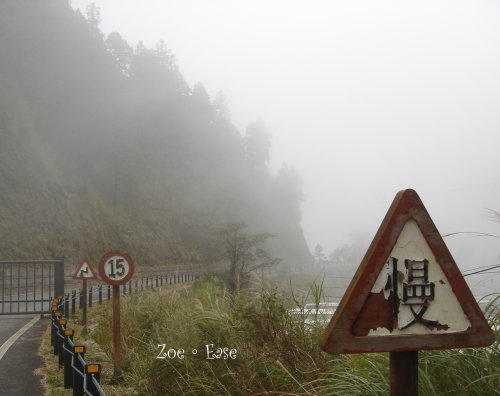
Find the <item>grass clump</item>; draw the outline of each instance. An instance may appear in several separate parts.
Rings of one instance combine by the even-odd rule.
[[[320,370],[327,357],[317,348],[317,340],[312,341],[312,334],[305,337],[301,326],[289,316],[282,296],[274,289],[260,292],[244,291],[234,300],[222,288],[211,282],[199,282],[190,288],[149,290],[143,293],[123,297],[121,310],[123,367],[128,381],[140,394],[149,395],[180,394],[248,394],[265,392],[270,389],[286,393],[303,392],[303,383],[313,379]],[[91,335],[111,354],[111,314],[109,310],[102,313],[97,326]],[[208,359],[207,350],[214,351],[219,347],[237,350],[236,358]],[[165,344],[164,353],[171,349],[184,350],[184,358],[162,359],[157,358],[161,350],[160,344]]]
[[[389,357],[387,353],[355,355],[331,356],[322,352],[318,345],[318,338],[323,329],[321,324],[304,326],[303,320],[290,315],[289,297],[273,288],[258,291],[246,290],[232,298],[221,285],[204,280],[188,288],[146,290],[142,293],[122,297],[121,310],[122,336],[122,358],[127,387],[134,388],[139,395],[173,395],[177,394],[208,395],[284,394],[303,395],[386,395],[389,391]],[[500,388],[500,356],[498,340],[493,346],[486,348],[420,352],[419,357],[419,387],[421,395],[494,395]],[[112,321],[110,307],[103,306],[91,335],[111,356],[112,350]],[[207,359],[207,344],[213,352],[218,346],[237,350],[236,359]],[[499,326],[498,297],[490,305],[487,316],[492,326]],[[161,349],[158,344],[165,344],[164,352],[183,349],[185,358],[158,359]]]

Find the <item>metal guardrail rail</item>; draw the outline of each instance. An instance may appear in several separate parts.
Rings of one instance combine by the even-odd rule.
[[[166,275],[157,275],[147,276],[140,278],[134,278],[120,287],[120,292],[125,295],[144,290],[182,283],[192,282],[201,279],[207,275],[203,273],[190,272],[181,273]],[[77,306],[82,309],[86,301],[88,307],[92,307],[94,303],[102,304],[103,301],[112,299],[112,289],[110,285],[104,284],[98,284],[87,288],[87,297],[85,301],[82,288],[76,290],[72,290],[61,298],[64,302],[63,310],[66,316],[70,314],[75,314]]]
[[[62,312],[65,303],[64,299],[54,299],[52,303],[51,328],[51,343],[54,355],[58,356],[59,367],[63,366],[64,370],[64,389],[73,389],[73,396],[105,396],[105,393],[100,384],[101,365],[94,363],[88,363],[84,360],[85,346],[81,345],[75,345],[73,338],[74,336],[74,331],[67,327],[67,321]]]

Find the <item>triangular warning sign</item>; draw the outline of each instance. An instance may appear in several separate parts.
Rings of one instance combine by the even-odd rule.
[[[97,279],[97,276],[88,259],[89,258],[84,258],[75,271],[73,277],[73,279]]]
[[[407,189],[397,194],[378,231],[348,288],[339,306],[321,338],[320,344],[325,351],[332,354],[376,352],[389,352],[486,346],[493,343],[494,335],[449,251],[415,190]]]

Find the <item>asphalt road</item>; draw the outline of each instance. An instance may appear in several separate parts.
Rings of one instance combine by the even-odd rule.
[[[38,320],[39,316],[28,315],[16,316],[0,316],[0,394],[6,396],[32,396],[43,395],[43,390],[40,382],[40,378],[35,376],[32,372],[37,368],[43,365],[42,358],[38,355],[38,350],[42,334],[45,330],[51,319],[42,319]],[[22,328],[26,329],[23,334],[18,333]]]

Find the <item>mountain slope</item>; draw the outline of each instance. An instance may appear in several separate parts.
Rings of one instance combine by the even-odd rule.
[[[134,50],[115,32],[105,39],[98,27],[98,12],[92,8],[86,18],[73,10],[65,0],[41,2],[7,0],[0,3],[0,220],[0,255],[5,258],[65,256],[71,264],[87,254],[95,261],[106,249],[116,248],[128,250],[142,265],[205,262],[211,258],[213,242],[211,226],[225,222],[245,220],[253,232],[267,231],[276,235],[267,246],[275,255],[284,259],[283,268],[311,260],[300,225],[300,187],[296,174],[285,166],[277,176],[270,175],[267,166],[270,138],[262,123],[250,124],[244,136],[231,124],[223,97],[211,100],[202,86],[188,87],[176,65],[174,57],[162,43],[152,50],[139,45]]]

